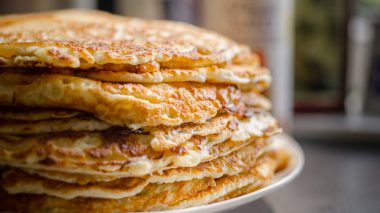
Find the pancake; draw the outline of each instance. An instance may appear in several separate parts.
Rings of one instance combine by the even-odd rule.
[[[0,192],[0,211],[25,212],[64,212],[69,213],[78,212],[121,212],[142,211],[151,209],[157,206],[166,206],[169,204],[174,203],[187,198],[195,194],[200,191],[205,190],[210,187],[215,185],[214,179],[210,178],[205,179],[181,182],[177,182],[174,184],[152,184],[145,188],[143,192],[140,193],[140,196],[136,196],[120,199],[79,198],[68,200],[53,197],[44,195],[26,195],[24,194],[10,195],[3,191]]]
[[[215,203],[227,200],[247,194],[260,189],[264,187],[270,183],[270,181],[257,181],[253,183],[237,189],[215,200],[211,203]]]
[[[257,136],[270,135],[271,129],[274,130],[277,128],[277,122],[270,114],[266,112],[257,113],[247,118],[236,118],[232,115],[226,114],[220,114],[202,124],[188,123],[172,127],[168,126],[148,127],[138,130],[146,134],[150,134],[154,137],[151,141],[152,148],[157,151],[162,151],[170,149],[183,142],[195,135],[205,136],[205,135],[218,133],[220,131],[228,125],[245,125],[247,128],[249,126],[244,123],[248,123],[252,124],[251,131],[254,131]],[[0,134],[19,136],[35,135],[73,131],[100,131],[109,129],[114,127],[93,117],[81,115],[76,117],[38,120],[31,121],[25,120],[0,119]]]
[[[196,135],[203,136],[211,134],[215,134],[223,130],[229,125],[233,125],[237,126],[241,123],[247,122],[258,123],[262,126],[257,126],[258,131],[262,131],[272,126],[276,126],[276,120],[268,114],[264,115],[251,116],[250,118],[246,119],[241,118],[238,120],[232,115],[226,113],[224,114],[219,114],[215,117],[201,124],[188,123],[173,127],[169,126],[162,126],[146,128],[137,130],[143,134],[148,134],[152,135],[151,145],[154,150],[158,151],[162,151],[170,149]],[[22,120],[18,120],[0,119],[0,134],[19,135],[38,135],[48,133],[58,133],[68,131],[87,131],[104,130],[112,128],[115,129],[118,127],[111,126],[93,117],[80,115],[75,117],[55,119],[48,119],[32,121]],[[118,128],[122,131],[128,131],[128,128]]]
[[[272,107],[270,100],[269,100],[264,96],[263,95],[258,93],[255,91],[246,91],[242,92],[242,97],[241,101],[247,106],[252,108],[256,108],[263,109],[269,111]]]
[[[82,115],[88,115],[85,113],[80,111],[65,109],[59,109],[37,108],[30,108],[8,107],[0,107],[0,119],[7,120],[21,120],[21,122],[28,121],[34,121],[50,119],[63,118],[69,118]],[[245,104],[249,108],[254,108],[259,109],[270,110],[271,106],[270,100],[269,100],[264,96],[260,94],[253,90],[251,91],[243,91],[241,94],[241,102]]]
[[[183,167],[168,169],[163,171],[155,172],[149,177],[149,182],[154,183],[168,183],[178,181],[184,181],[194,179],[201,179],[205,177],[210,177],[217,178],[227,174],[232,175],[242,172],[244,168],[252,166],[258,156],[265,151],[265,145],[268,143],[261,140],[250,144],[226,156],[222,156],[210,161],[204,162],[192,167]],[[53,180],[57,180],[63,182],[82,185],[98,182],[107,182],[117,180],[119,176],[103,176],[80,174],[40,170],[23,169],[23,171]]]
[[[170,139],[176,137],[176,131],[169,132],[165,137],[165,132],[149,134],[119,128],[98,132],[71,132],[21,137],[5,135],[0,135],[0,163],[16,167],[89,174],[98,175],[141,176],[157,170],[167,169],[169,167],[186,167],[195,166],[204,161],[210,160],[220,156],[226,155],[255,140],[260,140],[264,137],[268,137],[280,131],[273,118],[264,116],[263,119],[270,119],[266,122],[258,122],[254,115],[240,121],[236,120],[228,125],[219,129],[216,133],[208,133],[192,128],[183,131],[177,141]],[[154,151],[154,146],[163,151]],[[174,147],[168,150],[163,148],[170,146]]]
[[[88,133],[84,132],[62,133],[58,135],[50,136],[40,136],[29,138],[6,136],[1,136],[0,164],[4,164],[17,167],[36,169],[43,169],[56,171],[77,172],[88,174],[98,174],[96,175],[108,174],[128,176],[142,176],[151,172],[169,165],[178,166],[185,166],[199,163],[203,160],[207,160],[212,157],[206,145],[210,140],[212,142],[226,139],[227,136],[222,133],[217,135],[212,135],[208,137],[193,137],[184,144],[175,149],[170,150],[163,152],[156,152],[151,149],[150,144],[151,136],[142,134],[135,134],[124,131],[117,131],[110,133]]]
[[[135,129],[145,126],[156,126],[161,125],[176,126],[186,122],[202,123],[215,116],[218,112],[225,108],[230,108],[238,104],[240,98],[240,94],[237,88],[233,86],[217,84],[185,83],[161,84],[126,84],[108,83],[76,77],[61,75],[42,75],[7,73],[0,73],[0,105],[9,106],[43,107],[76,109],[91,113],[100,119],[110,124],[117,125],[123,125]]]
[[[107,64],[125,64],[133,67],[155,62],[159,63],[161,67],[180,68],[191,68],[207,66],[228,61],[238,55],[250,54],[248,47],[236,43],[218,34],[187,24],[168,21],[155,21],[122,17],[98,11],[78,10],[63,10],[50,12],[34,14],[1,16],[0,21],[0,54],[3,66],[40,66],[81,68],[85,69],[102,67]]]
[[[162,83],[183,82],[218,83],[241,85],[245,85],[246,88],[251,88],[257,91],[262,91],[268,88],[271,82],[271,77],[269,72],[266,68],[260,67],[259,60],[255,54],[242,64],[235,62],[239,64],[223,64],[191,69],[183,69],[165,68],[153,70],[151,71],[147,70],[143,72],[137,72],[133,70],[120,70],[114,67],[107,66],[104,70],[85,70],[54,67],[44,68],[4,68],[0,70],[4,72],[29,73],[45,73],[60,74],[76,76],[109,82],[132,83]]]
[[[257,163],[259,164],[263,163],[259,161],[267,161],[267,158],[273,159],[276,163],[275,172],[278,172],[286,168],[289,163],[290,158],[291,154],[288,149],[286,143],[286,139],[283,139],[280,137],[275,136],[272,142],[269,147],[267,147],[265,154],[266,156],[262,158],[259,158]],[[218,202],[234,198],[239,196],[244,195],[257,190],[266,186],[270,182],[268,181],[264,182],[257,182],[248,185],[235,190],[217,199],[212,202]],[[260,173],[262,174],[266,173],[266,170],[263,166]]]
[[[11,170],[3,174],[2,187],[7,190],[8,193],[14,194],[21,193],[44,194],[50,195],[66,199],[71,199],[77,197],[91,197],[110,198],[115,199],[133,196],[142,191],[149,183],[149,178],[139,178],[135,177],[127,178],[123,178],[108,182],[98,182],[94,184],[81,185],[77,184],[70,184],[63,182],[42,178],[36,175],[32,175],[18,170]]]
[[[204,160],[219,156],[220,153],[229,153],[241,146],[259,138],[271,136],[281,131],[278,126],[276,120],[267,113],[257,112],[247,109],[243,115],[235,116],[223,114],[216,117],[203,124],[186,124],[176,127],[160,127],[134,131],[128,129],[116,128],[95,132],[69,132],[29,136],[21,136],[0,135],[0,164],[32,169],[43,169],[82,173],[83,165],[88,174],[109,175],[113,173],[119,176],[143,175],[149,173],[153,170],[164,168],[170,164],[174,166],[194,166]]]
[[[264,156],[254,167],[236,175],[226,176],[216,179],[211,178],[195,179],[189,181],[185,181],[163,184],[150,184],[145,187],[143,191],[134,196],[121,199],[78,198],[69,200],[43,195],[20,194],[14,195],[10,195],[5,192],[0,193],[0,210],[5,211],[21,211],[34,212],[38,211],[61,212],[86,212],[90,211],[97,212],[121,212],[177,209],[206,204],[214,201],[240,188],[253,184],[263,185],[269,182],[272,177],[278,163],[277,161],[269,156]]]
[[[216,180],[216,187],[210,187],[206,190],[203,190],[198,193],[190,198],[181,201],[169,206],[169,209],[180,209],[212,203],[215,200],[240,188],[253,184],[260,184],[264,185],[268,184],[274,175],[274,171],[276,167],[276,162],[268,158],[267,161],[261,161],[250,171],[231,176],[225,176],[221,178]],[[260,172],[265,171],[265,174]]]
[[[257,112],[248,117],[244,117],[236,115],[224,114],[220,114],[204,123],[200,124],[189,123],[178,126],[171,127],[167,126],[162,126],[146,128],[138,130],[143,134],[150,134],[152,138],[149,143],[153,150],[158,151],[162,151],[171,149],[191,138],[193,136],[205,136],[218,133],[228,128],[231,132],[240,129],[239,131],[243,134],[242,137],[248,137],[247,133],[259,137],[272,135],[278,128],[276,120],[267,112]],[[57,133],[67,131],[86,131],[105,130],[111,128],[109,124],[102,122],[95,118],[81,115],[79,116],[68,118],[50,119],[34,121],[12,120],[8,120],[0,119],[0,134],[6,134],[23,136],[26,135],[36,135],[50,133]]]
[[[79,76],[103,81],[118,82],[153,83],[188,82],[186,81],[205,83],[207,82],[212,83],[220,83],[240,85],[245,85],[245,88],[253,88],[258,91],[262,91],[267,89],[271,83],[271,79],[268,69],[260,67],[256,64],[246,64],[238,65],[231,64],[227,65],[216,65],[205,67],[190,69],[175,69],[165,68],[158,71],[151,72],[137,73],[122,71],[111,71],[107,70],[93,71],[89,71],[85,72],[81,71],[57,71],[66,74]]]
[[[31,120],[33,121],[18,120],[0,119],[0,134],[23,135],[41,134],[58,132],[71,131],[89,131],[104,130],[112,127],[112,126],[104,122],[90,116],[75,116],[77,117],[65,118],[57,118],[41,120]]]
[[[266,153],[258,159],[254,166],[244,172],[240,173],[236,175],[226,176],[221,177],[223,178],[216,179],[216,187],[210,187],[206,190],[202,190],[195,195],[190,198],[182,200],[181,201],[164,208],[160,207],[153,208],[158,210],[165,209],[180,209],[212,203],[217,200],[225,196],[229,196],[233,195],[232,193],[236,192],[240,189],[244,189],[240,191],[248,193],[253,192],[246,189],[253,189],[252,185],[258,187],[263,187],[268,184],[269,184],[273,176],[278,169],[278,165],[282,165],[287,163],[290,157],[287,145],[285,141],[279,146],[274,149],[268,148],[268,154]],[[278,158],[272,157],[278,155],[286,157],[284,158]],[[234,194],[236,197],[242,194]]]
[[[83,114],[82,112],[72,110],[56,109],[47,109],[25,108],[17,108],[13,107],[11,108],[0,108],[0,119],[18,120],[22,120],[22,122],[27,121],[34,121],[47,119],[60,118],[69,118],[77,116]]]
[[[154,173],[152,176],[139,178],[121,178],[106,182],[99,182],[93,183],[89,182],[94,178],[88,180],[85,184],[79,174],[72,176],[67,173],[44,173],[40,171],[34,172],[36,175],[31,174],[15,169],[11,169],[3,175],[2,183],[2,187],[12,194],[22,193],[43,194],[54,196],[66,199],[72,199],[76,197],[93,197],[113,199],[119,199],[136,195],[149,183],[171,183],[181,181],[186,181],[194,179],[202,179],[208,177],[219,178],[225,175],[236,175],[254,166],[256,159],[263,150],[262,144],[257,144],[253,143],[227,156],[220,157],[214,160],[202,163],[194,167],[185,167],[166,170],[161,173]],[[83,182],[81,184],[74,183],[67,183],[67,180],[78,182],[78,180]],[[43,176],[48,178],[40,177]]]
[[[154,137],[150,144],[155,151],[162,151],[174,148],[188,140],[193,136],[205,136],[218,133],[226,129],[226,127],[229,131],[233,130],[233,134],[229,136],[233,139],[231,140],[240,141],[247,140],[252,137],[257,138],[270,136],[280,132],[281,130],[278,126],[277,122],[268,112],[264,112],[260,110],[256,111],[253,109],[245,109],[244,111],[235,113],[234,115],[219,115],[202,124],[194,124],[190,123],[182,125],[178,127],[163,127],[147,128],[146,130],[151,133]]]

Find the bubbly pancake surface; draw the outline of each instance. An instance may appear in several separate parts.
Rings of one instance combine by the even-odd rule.
[[[35,14],[3,16],[0,20],[0,55],[2,59],[2,64],[6,66],[48,66],[82,68],[96,67],[108,64],[125,64],[134,66],[148,63],[157,62],[163,67],[186,68],[191,68],[221,63],[230,60],[238,54],[249,54],[249,49],[215,33],[186,24],[167,21],[151,21],[133,18],[128,18],[97,11],[73,10],[59,11]]]
[[[189,122],[201,123],[213,117],[224,108],[232,107],[238,104],[240,97],[239,91],[236,87],[228,85],[212,84],[188,83],[158,84],[125,84],[109,83],[77,77],[61,75],[20,74],[12,73],[0,73],[0,105],[7,106],[16,106],[37,107],[64,108],[81,110],[92,114],[104,121],[110,124],[117,125],[123,125],[135,129],[145,126],[154,126],[163,125],[174,126]]]

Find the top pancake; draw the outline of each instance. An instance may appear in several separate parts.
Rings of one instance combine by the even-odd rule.
[[[238,44],[220,35],[188,24],[165,21],[157,21],[128,18],[97,11],[75,10],[63,10],[51,12],[22,15],[16,15],[4,16],[0,18],[0,57],[3,65],[20,67],[29,66],[46,66],[78,68],[84,69],[101,67],[108,64],[119,64],[135,66],[156,62],[162,67],[171,68],[191,68],[202,67],[226,62],[239,55],[250,55],[249,48]]]

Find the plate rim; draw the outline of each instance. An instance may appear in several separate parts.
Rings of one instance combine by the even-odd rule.
[[[286,140],[289,145],[292,155],[291,162],[292,166],[288,166],[288,168],[276,174],[272,181],[274,181],[266,186],[260,189],[244,195],[238,197],[215,203],[181,209],[168,210],[160,211],[151,211],[154,213],[182,213],[199,212],[203,211],[212,212],[226,210],[234,208],[248,203],[265,196],[280,188],[281,188],[288,184],[298,176],[302,170],[304,166],[305,162],[305,156],[303,151],[301,147],[297,141],[292,137],[287,134],[283,133],[273,137],[281,137]]]

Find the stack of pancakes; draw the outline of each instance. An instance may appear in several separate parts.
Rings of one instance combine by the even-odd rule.
[[[122,17],[95,11],[66,10],[47,13],[5,16],[0,19],[0,163],[3,167],[0,198],[0,211],[45,212],[117,212],[159,210],[184,208],[221,201],[251,192],[268,184],[276,171],[285,167],[289,157],[286,144],[271,137],[281,131],[276,121],[269,113],[270,103],[261,93],[267,89],[271,80],[269,72],[261,65],[259,57],[251,52],[248,48],[219,35],[190,25],[165,21],[151,21]]]

